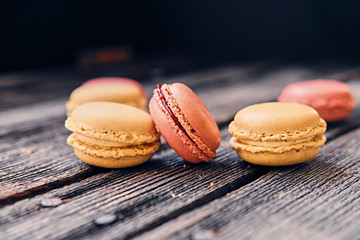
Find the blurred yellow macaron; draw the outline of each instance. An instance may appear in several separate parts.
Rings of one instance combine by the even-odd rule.
[[[70,116],[72,111],[78,106],[82,104],[90,102],[101,101],[121,103],[129,105],[136,107],[140,109],[147,110],[147,95],[140,83],[134,80],[125,78],[113,77],[104,77],[100,78],[92,79],[83,83],[80,87],[76,88],[71,94],[69,99],[67,103],[66,102],[67,115]]]
[[[74,132],[67,138],[67,143],[74,148],[75,154],[83,161],[91,165],[107,168],[124,168],[138,165],[145,162],[151,158],[160,145],[160,135],[156,129],[153,120],[147,112],[131,106],[119,103],[105,102],[93,102],[83,104],[74,109],[70,117],[68,117],[65,123],[66,128]]]
[[[281,166],[302,163],[313,159],[317,156],[326,140],[324,133],[326,129],[326,123],[313,108],[302,104],[294,103],[270,102],[249,106],[239,111],[229,126],[229,131],[233,136],[230,141],[230,145],[234,148],[239,156],[247,162],[259,165],[274,166]]]

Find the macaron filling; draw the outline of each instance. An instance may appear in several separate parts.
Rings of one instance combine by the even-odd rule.
[[[175,99],[171,99],[171,93],[169,87],[170,86],[158,84],[156,91],[159,99],[162,105],[181,132],[182,133],[178,132],[179,135],[184,135],[188,138],[195,148],[199,150],[201,155],[197,156],[204,161],[209,161],[216,156],[216,152],[211,150],[200,138],[196,133],[196,132],[189,124],[186,120],[184,116],[181,116],[180,109],[175,109],[175,105],[178,108],[177,103],[175,103]],[[171,110],[174,109],[175,111]],[[162,91],[165,90],[165,92]],[[166,89],[161,89],[164,88]]]
[[[293,140],[275,141],[257,141],[249,139],[242,139],[238,141],[240,142],[249,145],[265,147],[271,147],[288,146],[296,144],[300,144],[306,142],[312,141],[314,139],[314,135],[310,137]],[[317,135],[316,134],[315,138],[320,137],[323,135],[321,134]]]
[[[257,142],[259,143],[251,142],[250,145],[248,141],[240,141],[234,137],[230,140],[230,144],[237,149],[239,149],[250,152],[254,153],[258,152],[262,152],[281,153],[292,150],[296,150],[296,151],[308,148],[313,148],[322,146],[325,143],[326,139],[325,135],[316,135],[316,136],[307,141],[304,139],[300,139],[299,142],[286,142],[282,141],[274,142]]]
[[[74,133],[68,137],[67,142],[69,145],[87,154],[94,156],[109,158],[117,158],[131,156],[140,156],[144,155],[153,154],[157,150],[160,145],[160,141],[158,140],[154,142],[139,145],[116,147],[112,147],[101,145],[101,142],[95,145],[91,143],[81,141],[78,134]]]
[[[86,142],[88,144],[104,146],[109,147],[126,147],[139,145],[139,143],[135,142],[126,142],[114,141],[107,139],[103,139],[90,137],[82,134],[76,133],[75,133],[78,140],[82,142]],[[151,143],[150,141],[149,143]]]
[[[317,125],[308,127],[300,130],[294,131],[289,131],[280,133],[260,132],[252,132],[241,128],[241,124],[236,124],[235,121],[232,121],[229,126],[229,131],[231,135],[240,140],[250,140],[264,142],[288,141],[298,141],[299,139],[303,139],[320,134],[320,135],[324,133],[326,128],[326,122],[322,119],[320,119]]]
[[[156,90],[158,94],[159,98],[162,103],[164,107],[167,111],[173,120],[178,126],[190,139],[191,140],[190,136],[187,134],[184,128],[181,124],[178,119],[172,111],[167,103],[166,99],[161,89],[161,84],[159,83],[157,84],[157,88]]]

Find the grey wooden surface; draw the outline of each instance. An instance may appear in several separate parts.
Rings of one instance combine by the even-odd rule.
[[[64,104],[70,92],[84,80],[101,75],[110,75],[105,72],[86,73],[65,69],[37,71],[0,75],[0,239],[231,239],[358,239],[360,235],[359,182],[359,172],[360,112],[358,107],[349,119],[328,125],[327,135],[328,141],[317,158],[308,163],[282,168],[273,168],[250,165],[240,159],[228,144],[230,136],[226,128],[236,112],[247,105],[267,101],[274,101],[284,86],[292,82],[314,78],[336,79],[348,82],[360,106],[360,67],[356,64],[325,63],[293,64],[259,62],[199,65],[194,66],[194,61],[173,61],[137,63],[124,66],[111,71],[112,75],[124,74],[142,81],[146,90],[150,95],[157,82],[167,83],[182,82],[190,86],[204,101],[218,123],[222,134],[222,141],[217,157],[211,163],[195,165],[184,162],[165,142],[151,160],[140,166],[127,169],[108,170],[89,166],[77,159],[70,147],[64,143],[69,131],[64,128],[65,112]],[[61,205],[46,208],[43,202],[50,198],[61,199]],[[114,216],[116,221],[103,225],[95,224],[104,215]]]

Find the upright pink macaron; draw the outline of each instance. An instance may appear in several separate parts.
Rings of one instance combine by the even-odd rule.
[[[221,140],[220,132],[216,123],[203,102],[190,88],[183,84],[179,83],[175,83],[169,85],[165,84],[161,86],[161,84],[154,90],[154,94],[150,101],[149,105],[150,113],[157,127],[170,146],[184,159],[193,163],[199,163],[203,161],[207,162],[216,156],[216,151],[220,144]]]
[[[330,122],[346,119],[355,107],[355,102],[349,86],[342,82],[334,80],[326,80],[321,79],[317,80],[313,80],[293,83],[285,87],[278,98],[278,102],[294,102],[304,104],[313,107],[325,121]]]

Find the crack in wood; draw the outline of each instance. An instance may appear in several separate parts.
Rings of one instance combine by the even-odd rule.
[[[43,194],[52,190],[66,186],[85,179],[100,173],[104,171],[103,169],[97,168],[89,168],[81,172],[78,172],[78,174],[71,176],[67,178],[60,179],[45,185],[38,186],[31,188],[28,189],[22,192],[15,193],[2,198],[0,198],[0,209],[8,205],[14,204],[18,201],[28,198],[34,197],[38,195]]]

